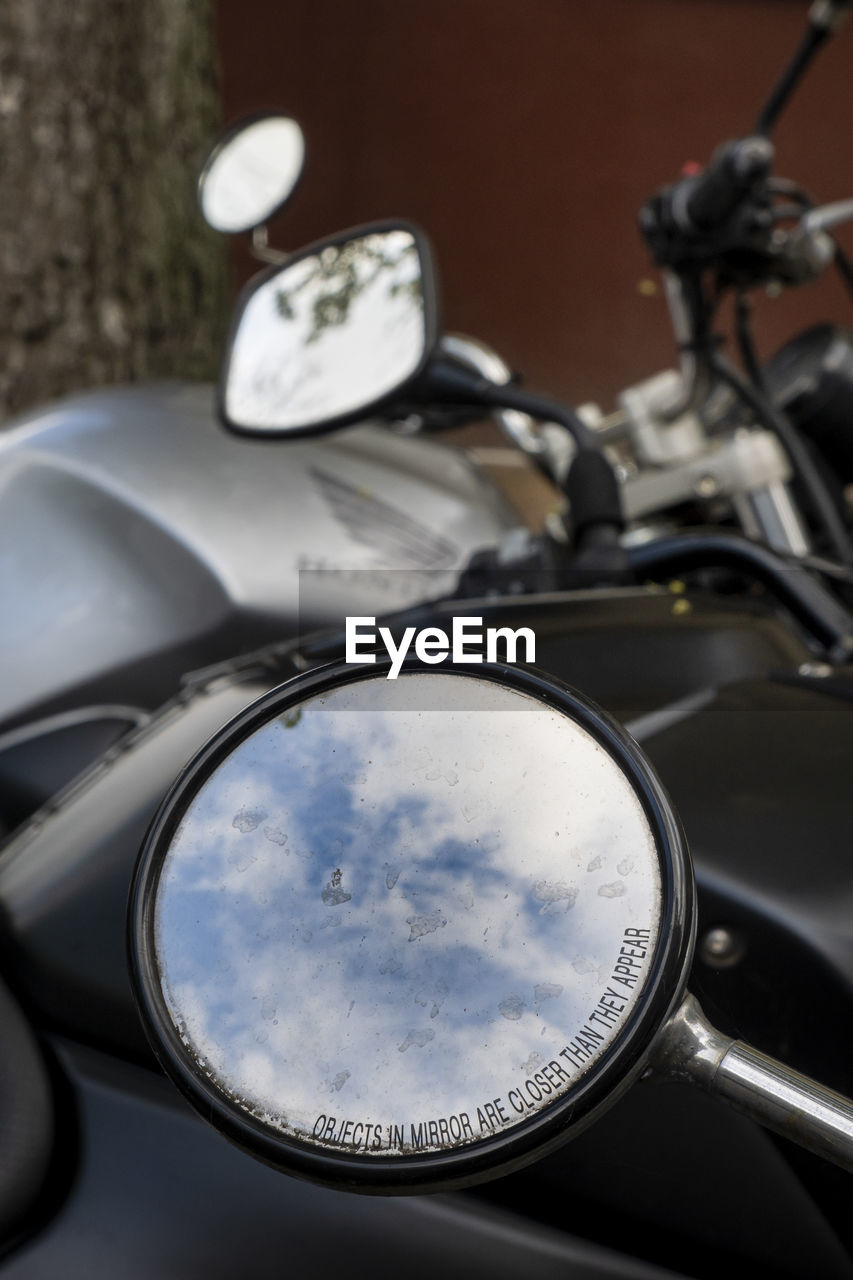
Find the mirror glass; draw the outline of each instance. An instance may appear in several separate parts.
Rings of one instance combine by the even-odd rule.
[[[319,1150],[385,1159],[465,1148],[514,1130],[575,1089],[619,1038],[646,986],[661,928],[661,863],[650,822],[628,776],[596,738],[570,716],[524,691],[477,676],[415,671],[391,681],[372,676],[319,693],[262,724],[241,741],[196,790],[160,862],[152,900],[153,971],[181,1053],[243,1113],[277,1134]]]
[[[269,115],[251,121],[229,133],[214,149],[203,170],[199,183],[199,199],[203,216],[210,226],[221,232],[236,233],[249,230],[268,220],[285,202],[295,187],[302,169],[304,157],[304,140],[301,128],[293,119],[279,115]]]
[[[319,248],[294,260],[263,280],[247,297],[234,332],[223,384],[223,415],[232,426],[252,431],[295,432],[361,414],[405,383],[419,369],[425,355],[427,327],[420,253],[412,232],[400,228],[374,232]]]

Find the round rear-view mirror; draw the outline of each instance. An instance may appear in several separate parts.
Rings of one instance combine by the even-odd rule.
[[[140,857],[131,906],[131,962],[139,1007],[161,1064],[203,1116],[251,1153],[291,1173],[352,1190],[401,1193],[472,1184],[530,1162],[580,1131],[643,1074],[689,1077],[836,1161],[849,1164],[853,1114],[847,1102],[712,1029],[685,990],[696,923],[693,884],[687,848],[667,797],[638,746],[587,699],[528,669],[487,666],[432,669],[410,664],[392,681],[379,663],[359,669],[340,664],[302,676],[259,700],[205,747],[167,798]]]
[[[203,216],[211,227],[225,233],[237,233],[250,230],[264,223],[283,206],[295,188],[302,171],[305,147],[302,130],[296,121],[280,114],[263,114],[239,121],[216,142],[203,167],[199,180],[199,201]]]

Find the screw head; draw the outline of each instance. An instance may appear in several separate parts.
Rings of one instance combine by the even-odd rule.
[[[745,949],[744,943],[737,933],[724,926],[714,926],[706,932],[700,943],[700,956],[704,963],[714,968],[726,968],[737,964],[743,956]]]

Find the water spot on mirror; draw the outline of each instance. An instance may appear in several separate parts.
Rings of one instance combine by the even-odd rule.
[[[424,1029],[422,1030],[413,1030],[408,1033],[405,1039],[398,1047],[399,1053],[405,1053],[412,1047],[424,1048],[427,1044],[435,1038],[435,1032],[431,1029]]]
[[[288,841],[288,835],[277,828],[271,827],[265,827],[263,833],[266,839],[277,846],[282,847],[286,845]]]
[[[537,902],[541,903],[540,914],[544,914],[557,907],[567,911],[573,906],[577,898],[578,890],[575,886],[562,882],[539,881],[533,885],[532,896]]]
[[[521,1019],[525,1008],[525,1002],[520,996],[514,995],[510,995],[500,1002],[498,1006],[499,1011],[504,1018],[510,1021],[517,1021]]]
[[[430,1006],[430,1018],[437,1017],[443,1004],[449,993],[449,987],[443,980],[439,979],[432,988],[427,988],[417,992],[414,998],[416,1003],[425,1008]]]
[[[599,896],[606,898],[612,899],[624,896],[626,892],[626,887],[623,881],[617,879],[617,881],[599,886],[598,892]]]
[[[407,917],[406,922],[410,927],[410,942],[415,941],[429,934],[436,933],[438,929],[446,927],[447,921],[440,911],[435,911],[430,914]]]
[[[534,1005],[537,1009],[545,1000],[558,998],[562,993],[564,988],[562,984],[558,984],[545,982],[537,984],[534,988]]]
[[[257,862],[257,858],[250,853],[244,850],[235,850],[229,854],[227,860],[229,865],[233,866],[240,873],[245,873],[251,866]]]
[[[337,906],[352,900],[352,895],[344,890],[341,884],[342,874],[341,869],[336,869],[327,883],[323,888],[321,894],[322,901],[329,906]]]
[[[239,811],[234,817],[232,821],[232,826],[237,830],[244,834],[255,830],[268,816],[264,810],[244,808]]]

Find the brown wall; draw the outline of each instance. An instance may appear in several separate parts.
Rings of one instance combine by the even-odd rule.
[[[274,225],[274,242],[292,248],[351,224],[391,215],[411,218],[428,230],[439,266],[446,327],[475,333],[489,341],[536,386],[576,400],[598,398],[607,404],[618,388],[673,361],[672,343],[662,299],[641,294],[638,282],[652,274],[635,228],[637,207],[656,186],[675,176],[685,159],[706,160],[717,141],[748,131],[767,89],[800,35],[808,4],[799,0],[284,0],[221,0],[218,17],[225,117],[276,106],[298,117],[306,132],[309,150],[306,174],[293,202]],[[827,201],[853,194],[853,112],[851,106],[853,23],[821,55],[778,131],[778,168]],[[834,278],[761,305],[759,332],[767,351],[813,319],[849,316],[845,296]],[[240,275],[247,271],[246,255],[238,256]]]

